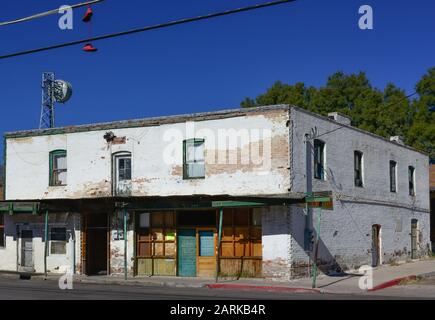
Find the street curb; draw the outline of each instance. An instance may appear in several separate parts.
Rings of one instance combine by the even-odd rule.
[[[282,292],[303,293],[323,293],[323,291],[319,289],[305,288],[285,287],[281,286],[259,285],[255,285],[233,284],[209,284],[205,286],[211,289],[223,289],[246,290],[258,290],[278,292]]]
[[[416,280],[418,276],[414,275],[409,275],[411,276],[400,277],[380,284],[372,288],[367,290],[369,292],[377,291],[397,285],[403,281],[412,280]]]

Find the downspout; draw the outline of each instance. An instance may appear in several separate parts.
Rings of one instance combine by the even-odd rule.
[[[127,212],[125,208],[123,209],[124,215],[124,277],[126,281],[127,279]]]
[[[223,212],[223,207],[219,208],[219,220],[218,239],[217,255],[216,260],[216,277],[215,281],[217,284],[218,280],[220,259],[219,260],[221,243],[222,232],[222,228]]]
[[[48,245],[48,210],[46,210],[45,215],[45,239],[44,256],[44,270],[45,278],[47,278],[47,263]]]

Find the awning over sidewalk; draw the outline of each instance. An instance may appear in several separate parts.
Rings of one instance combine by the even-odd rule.
[[[123,208],[129,210],[170,210],[224,208],[251,207],[282,206],[287,206],[295,204],[302,204],[308,201],[313,201],[316,197],[323,198],[332,196],[330,192],[321,192],[307,195],[303,193],[291,193],[272,195],[249,195],[243,196],[221,195],[188,195],[174,196],[116,197],[84,198],[76,199],[69,199],[65,198],[59,199],[25,200],[0,201],[0,212],[12,214],[21,213],[30,213],[35,214],[42,213],[46,211],[56,212],[110,212],[117,208]]]

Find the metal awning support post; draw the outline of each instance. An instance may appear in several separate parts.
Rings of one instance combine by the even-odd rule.
[[[124,220],[124,277],[126,281],[127,279],[127,211],[124,206],[123,210]]]
[[[322,212],[322,206],[318,208],[317,220],[316,235],[316,239],[314,251],[313,264],[313,272],[312,270],[313,275],[312,288],[316,288],[317,272],[318,268],[317,267],[317,263],[318,251],[320,235],[321,218]]]
[[[47,264],[48,246],[48,210],[46,210],[45,215],[45,225],[44,229],[45,237],[44,258],[44,270],[45,278],[47,278]]]
[[[216,261],[216,277],[215,282],[217,283],[218,281],[219,269],[220,260],[219,260],[221,244],[222,232],[223,211],[223,207],[220,207],[219,210],[219,221],[218,240],[217,256]]]

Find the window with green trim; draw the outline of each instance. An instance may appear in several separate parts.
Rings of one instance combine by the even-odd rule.
[[[50,175],[49,182],[50,186],[63,186],[67,185],[67,154],[66,150],[56,150],[51,152],[50,153]]]
[[[183,178],[186,179],[205,178],[205,160],[204,151],[205,139],[190,139],[183,141]]]

